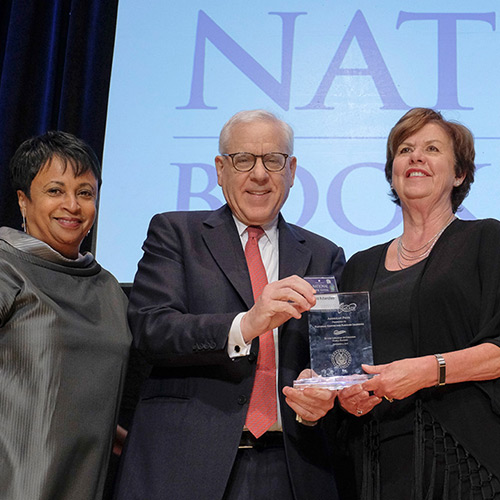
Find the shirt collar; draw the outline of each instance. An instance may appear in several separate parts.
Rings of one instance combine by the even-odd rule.
[[[271,243],[275,244],[278,240],[278,216],[276,216],[274,220],[269,223],[261,226],[264,231],[265,235]],[[234,220],[236,225],[239,236],[242,237],[246,231],[248,226],[243,223],[232,214]]]

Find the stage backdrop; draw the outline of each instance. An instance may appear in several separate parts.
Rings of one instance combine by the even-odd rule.
[[[216,139],[224,122],[236,111],[261,107],[276,113],[295,128],[298,165],[296,181],[283,211],[286,219],[328,237],[344,247],[347,255],[401,234],[401,214],[388,196],[389,189],[383,174],[386,138],[390,129],[408,108],[419,106],[432,107],[469,127],[476,136],[477,178],[459,216],[465,219],[491,217],[500,218],[500,93],[498,88],[500,40],[496,22],[500,8],[498,0],[385,1],[247,0],[136,1],[120,0],[104,157],[104,175],[98,227],[97,258],[122,281],[132,281],[150,218],[162,211],[216,209],[223,201],[212,160],[218,152]]]

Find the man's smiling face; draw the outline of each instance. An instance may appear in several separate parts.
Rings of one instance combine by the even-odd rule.
[[[296,157],[287,158],[285,166],[280,172],[270,172],[265,169],[261,158],[258,158],[253,169],[248,172],[239,172],[233,167],[231,157],[218,155],[215,160],[217,172],[218,183],[222,188],[224,196],[234,215],[242,222],[247,225],[264,225],[272,221],[277,216],[286,200],[294,180],[296,165]],[[233,126],[225,153],[232,153],[245,152],[260,155],[273,152],[292,154],[288,151],[285,134],[279,124],[272,121],[257,120],[252,122],[240,123]]]

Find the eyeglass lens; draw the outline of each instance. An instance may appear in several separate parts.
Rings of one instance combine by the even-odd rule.
[[[249,153],[237,153],[232,156],[234,165],[237,170],[246,171],[252,169],[255,164],[258,157],[261,157],[265,167],[270,171],[279,171],[284,167],[286,160],[286,155],[279,153],[268,153],[262,156]]]

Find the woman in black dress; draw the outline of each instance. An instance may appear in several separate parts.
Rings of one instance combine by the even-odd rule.
[[[372,331],[375,366],[364,366],[365,371],[376,376],[363,384],[340,391],[339,400],[346,414],[340,433],[354,466],[356,488],[348,487],[354,498],[396,500],[447,499],[451,500],[500,498],[500,260],[500,222],[492,220],[461,221],[455,215],[474,179],[474,147],[472,134],[462,125],[447,121],[436,111],[418,107],[405,114],[393,128],[388,138],[386,172],[395,202],[402,207],[404,227],[401,237],[354,255],[347,264],[341,282],[342,291],[369,291],[371,299]]]

